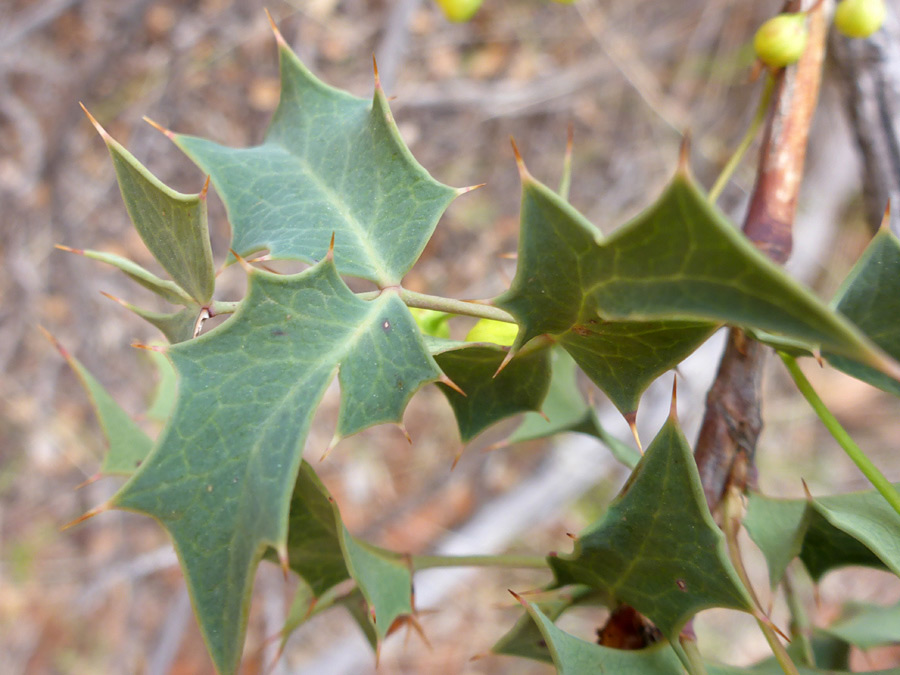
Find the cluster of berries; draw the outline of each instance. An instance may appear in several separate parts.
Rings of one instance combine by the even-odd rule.
[[[754,39],[754,48],[759,59],[770,68],[777,69],[791,64],[797,61],[803,53],[807,42],[806,12],[780,14],[765,22],[758,30]],[[837,30],[850,38],[866,38],[880,29],[884,22],[886,11],[885,0],[841,0],[835,10],[834,23]]]

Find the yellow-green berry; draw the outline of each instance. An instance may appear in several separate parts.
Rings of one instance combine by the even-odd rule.
[[[482,318],[473,327],[466,336],[466,341],[475,342],[489,342],[505,346],[511,346],[516,338],[518,331],[518,325],[511,323],[503,322],[486,318]]]
[[[754,38],[754,47],[758,58],[771,68],[780,68],[796,62],[802,55],[805,49],[807,40],[806,15],[802,13],[785,13],[774,17],[765,22],[758,30]]]
[[[483,0],[435,0],[442,10],[445,16],[449,21],[458,23],[465,22],[472,18],[480,7]]]
[[[853,38],[867,38],[881,28],[885,20],[886,8],[884,0],[841,0],[836,9],[834,19],[835,27],[846,36]]]

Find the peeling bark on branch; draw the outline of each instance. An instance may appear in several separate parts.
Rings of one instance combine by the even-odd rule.
[[[792,245],[792,232],[811,122],[818,97],[828,25],[824,2],[810,14],[808,46],[801,60],[778,75],[761,150],[756,182],[743,227],[744,232],[757,247],[775,261],[782,264],[789,258]],[[711,510],[715,512],[727,488],[733,485],[743,490],[755,480],[754,453],[762,425],[760,410],[761,373],[767,352],[764,346],[748,338],[739,329],[732,329],[715,381],[708,394],[706,411],[698,439],[695,455],[705,494]]]

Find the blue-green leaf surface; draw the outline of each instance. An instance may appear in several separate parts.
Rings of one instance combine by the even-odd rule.
[[[398,134],[383,91],[377,83],[373,100],[364,100],[321,83],[300,61],[280,39],[281,99],[262,146],[235,150],[193,136],[175,135],[175,143],[208,174],[226,206],[233,231],[232,248],[243,257],[266,248],[273,257],[315,262],[325,257],[332,234],[336,234],[335,262],[341,273],[369,279],[383,286],[397,285],[422,252],[438,220],[458,191],[437,182],[416,162]]]

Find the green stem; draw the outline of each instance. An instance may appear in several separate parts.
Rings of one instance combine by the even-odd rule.
[[[686,661],[684,664],[690,675],[707,675],[704,662],[698,648],[696,640],[681,637],[679,641],[683,650]]]
[[[828,409],[824,403],[819,397],[793,357],[782,352],[778,353],[799,390],[810,404],[824,425],[845,452],[870,482],[893,508],[900,515],[900,497],[895,488],[863,452]]]
[[[798,597],[792,576],[787,569],[782,583],[791,617],[791,638],[800,645],[800,654],[803,659],[803,665],[815,666],[815,660],[811,640],[812,628],[801,599]]]
[[[422,555],[412,555],[413,568],[417,570],[440,567],[495,567],[533,569],[548,569],[548,563],[546,557],[526,555],[478,555],[456,556]]]
[[[508,313],[500,308],[489,305],[419,293],[401,288],[399,292],[401,298],[407,306],[447,312],[448,313],[490,319],[510,323],[517,323],[515,319]]]
[[[709,193],[708,198],[709,202],[714,204],[723,191],[742,158],[752,143],[759,129],[763,123],[768,109],[774,87],[775,80],[772,74],[768,74],[765,81],[763,91],[754,117],[748,129],[737,148],[719,175]]]
[[[723,528],[729,557],[741,581],[747,590],[757,608],[760,604],[753,589],[741,557],[738,541],[738,531],[740,527],[741,494],[735,486],[727,491],[723,501]],[[771,623],[762,615],[762,611],[757,609],[754,615],[761,630],[776,660],[786,675],[799,675],[798,670],[784,646],[779,639]]]

